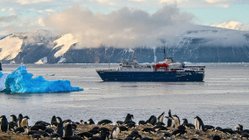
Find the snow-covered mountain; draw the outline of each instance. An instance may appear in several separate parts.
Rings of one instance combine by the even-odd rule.
[[[225,29],[203,26],[196,26],[195,29],[188,30],[178,36],[173,36],[169,38],[162,38],[157,40],[162,42],[156,47],[150,46],[122,48],[114,47],[102,46],[95,48],[89,48],[80,46],[80,41],[75,38],[73,34],[57,35],[45,30],[41,30],[27,33],[13,33],[0,38],[0,60],[4,63],[35,63],[39,64],[50,63],[98,63],[119,62],[124,59],[128,59],[134,56],[138,59],[139,62],[153,62],[156,56],[157,60],[163,59],[164,55],[164,49],[166,46],[166,55],[172,57],[179,61],[202,62],[249,62],[249,32]]]
[[[59,38],[54,41],[55,45],[56,44],[53,48],[55,50],[57,50],[54,55],[54,57],[58,58],[59,57],[63,56],[70,48],[79,42],[77,39],[76,40],[72,34],[66,34],[64,35],[63,35]]]
[[[23,39],[20,39],[20,38],[13,35],[10,35],[6,37],[5,38],[0,40],[0,44],[1,52],[0,59],[3,60],[11,60],[15,58],[21,51],[21,48],[23,44]]]

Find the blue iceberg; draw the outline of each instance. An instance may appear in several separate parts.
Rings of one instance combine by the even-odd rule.
[[[32,73],[28,73],[28,72],[25,66],[20,66],[14,71],[6,76],[6,78],[2,78],[3,74],[1,73],[0,75],[1,79],[5,79],[5,89],[4,91],[8,93],[53,93],[66,92],[81,91],[84,90],[79,87],[72,87],[69,80],[61,80],[49,81],[43,78],[42,76],[35,77],[34,78]]]

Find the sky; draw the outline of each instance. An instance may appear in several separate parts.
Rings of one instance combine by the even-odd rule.
[[[82,29],[88,31],[86,37],[98,35],[111,32],[109,30],[114,32],[119,28],[125,28],[123,29],[128,32],[132,29],[127,27],[127,24],[131,26],[137,26],[136,30],[140,30],[140,26],[145,22],[146,27],[142,28],[152,33],[152,29],[158,27],[163,28],[162,24],[193,24],[213,26],[238,30],[249,30],[249,0],[0,0],[0,35],[8,34],[14,32],[19,32],[30,31],[40,29],[49,29],[64,32],[76,31]],[[98,32],[107,26],[107,29],[98,34]],[[119,38],[120,33],[116,33],[115,37]],[[113,26],[108,28],[108,25]],[[99,42],[96,37],[96,42]],[[111,39],[113,36],[109,36]],[[123,35],[121,38],[124,39]]]

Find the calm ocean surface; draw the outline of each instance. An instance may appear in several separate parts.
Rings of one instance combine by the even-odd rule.
[[[36,76],[41,75],[50,80],[59,79],[67,79],[71,81],[72,85],[84,88],[84,91],[71,93],[47,94],[36,94],[14,95],[0,94],[0,113],[6,115],[23,113],[25,115],[29,115],[32,123],[38,120],[50,121],[51,115],[57,115],[65,119],[69,118],[75,121],[79,121],[80,119],[87,120],[91,118],[97,121],[102,119],[123,120],[126,114],[130,113],[134,114],[135,121],[142,119],[146,120],[153,114],[157,116],[164,111],[172,110],[172,114],[176,114],[181,118],[188,118],[190,122],[193,122],[193,118],[197,115],[201,117],[205,124],[210,124],[215,126],[230,127],[234,128],[235,125],[239,123],[244,125],[245,128],[249,128],[249,63],[243,64],[206,64],[206,69],[205,82],[175,83],[139,82],[102,82],[95,71],[96,68],[107,68],[109,65],[81,64],[49,65],[27,65],[29,71]],[[3,65],[4,72],[10,72],[19,66],[17,65]]]

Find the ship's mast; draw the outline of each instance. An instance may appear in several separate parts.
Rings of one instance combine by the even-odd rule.
[[[167,55],[166,52],[166,40],[164,39],[160,39],[161,43],[163,44],[164,50],[164,58],[165,60]]]

